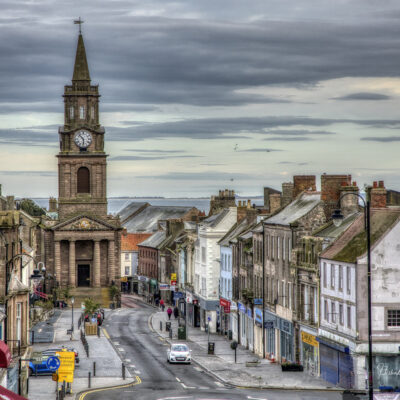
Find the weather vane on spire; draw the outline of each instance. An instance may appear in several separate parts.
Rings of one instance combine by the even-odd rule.
[[[83,22],[84,24],[84,22],[79,16],[79,19],[78,20],[74,20],[74,24],[79,24],[79,34],[81,34],[81,26]]]

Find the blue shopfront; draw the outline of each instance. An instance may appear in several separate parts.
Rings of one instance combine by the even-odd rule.
[[[264,311],[264,326],[266,342],[266,353],[267,358],[271,359],[275,359],[276,352],[275,347],[275,331],[277,324],[277,319],[278,317],[274,314],[268,311]]]
[[[353,359],[350,353],[349,347],[322,337],[317,337],[317,341],[319,342],[320,366],[320,374],[323,379],[333,384],[349,389],[354,386],[354,380]]]
[[[294,361],[294,353],[293,349],[294,345],[293,323],[284,319],[278,317],[278,322],[279,322],[278,326],[280,331],[280,354],[282,362],[287,361]]]

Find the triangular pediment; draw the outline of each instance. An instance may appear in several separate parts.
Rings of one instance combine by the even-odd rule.
[[[117,227],[107,222],[97,218],[90,216],[84,215],[80,215],[58,224],[51,228],[56,231],[94,231],[115,230]]]

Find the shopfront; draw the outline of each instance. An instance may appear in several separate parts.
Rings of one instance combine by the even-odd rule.
[[[373,372],[374,388],[378,388],[381,386],[396,388],[396,387],[400,387],[400,355],[385,356],[387,355],[378,355],[373,357]]]
[[[280,332],[280,354],[281,362],[289,361],[292,362],[294,361],[294,346],[293,327],[293,323],[284,319],[279,318],[279,325],[278,325]]]
[[[263,326],[263,316],[262,309],[255,306],[254,311],[254,353],[262,357],[263,355],[263,331],[264,333]]]
[[[301,354],[300,352],[301,363],[305,371],[314,376],[319,376],[319,344],[317,340],[317,331],[311,333],[312,329],[301,328],[300,334],[301,336]]]
[[[275,347],[276,346],[275,341],[275,332],[277,325],[277,316],[269,311],[264,311],[264,328],[266,340],[266,355],[268,359],[276,359],[276,355],[277,353]]]
[[[254,328],[253,315],[253,311],[251,307],[247,307],[246,313],[247,331],[246,333],[247,337],[247,348],[252,351],[254,350]]]
[[[247,347],[247,340],[246,336],[247,332],[247,323],[246,312],[246,308],[242,303],[238,302],[238,306],[239,328],[239,343],[244,346]]]
[[[230,330],[230,313],[231,303],[230,301],[223,298],[220,298],[220,314],[221,318],[220,323],[220,330],[222,334],[227,335],[229,335],[228,334]]]
[[[323,379],[335,385],[338,385],[347,389],[353,388],[354,384],[354,376],[353,359],[350,353],[349,347],[319,336],[317,340],[319,344],[320,364],[320,374]]]
[[[145,276],[138,276],[138,294],[141,295],[147,295],[148,291],[148,284],[149,278]]]

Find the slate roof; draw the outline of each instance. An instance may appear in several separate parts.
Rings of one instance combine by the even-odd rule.
[[[364,225],[364,214],[360,214],[354,221],[332,245],[322,252],[320,257],[333,260],[352,263],[356,262],[357,258],[365,254],[367,250],[367,237]],[[399,220],[400,214],[400,209],[371,209],[371,249],[376,244],[391,227]]]
[[[149,233],[158,231],[158,221],[163,220],[183,218],[193,207],[173,206],[154,206],[150,205],[131,218],[121,224],[127,229],[128,233],[131,233],[147,232]]]
[[[121,251],[138,251],[138,244],[139,244],[148,238],[153,234],[149,233],[139,233],[131,234],[133,233],[129,233],[121,236]]]
[[[320,192],[305,192],[299,197],[288,205],[281,211],[267,219],[265,222],[265,224],[289,225],[295,222],[299,219],[307,214],[314,208],[321,203]]]
[[[158,231],[152,235],[147,239],[140,243],[140,246],[155,248],[157,249],[164,242],[167,237],[165,231]]]
[[[365,214],[358,212],[349,215],[344,218],[341,225],[338,227],[335,226],[331,220],[326,224],[321,227],[313,233],[313,236],[318,237],[324,238],[328,240],[333,240],[340,236],[359,216]]]
[[[209,217],[201,222],[202,225],[207,225],[210,227],[214,227],[218,225],[220,221],[222,221],[226,215],[228,215],[230,211],[229,209],[225,209],[220,212]]]
[[[236,238],[249,227],[249,223],[246,219],[242,219],[241,221],[233,225],[233,226],[226,234],[218,243],[220,246],[224,246],[228,247],[230,242],[237,242]]]
[[[117,213],[120,217],[121,222],[123,222],[131,216],[135,215],[141,208],[145,208],[146,206],[150,206],[150,204],[146,202],[131,202],[126,206],[125,206]]]

